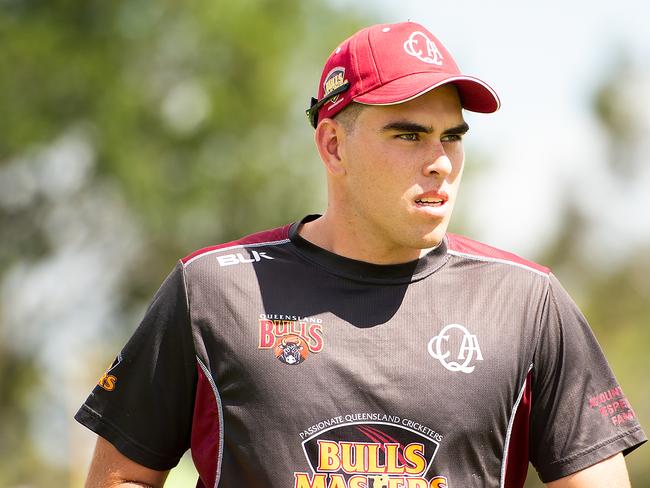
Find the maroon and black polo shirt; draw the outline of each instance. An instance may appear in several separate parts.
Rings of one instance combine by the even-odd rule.
[[[198,251],[180,261],[156,294],[137,330],[76,415],[77,420],[115,445],[124,455],[145,466],[159,470],[172,469],[189,447],[200,477],[199,487],[349,488],[522,487],[530,459],[545,483],[578,471],[622,451],[626,453],[647,440],[585,319],[549,270],[516,256],[450,233],[437,248],[415,262],[393,265],[377,265],[349,259],[324,250],[298,236],[298,223]]]

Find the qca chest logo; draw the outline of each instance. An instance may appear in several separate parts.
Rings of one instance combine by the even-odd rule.
[[[428,344],[428,351],[431,356],[436,359],[448,370],[454,372],[472,373],[475,368],[474,361],[482,361],[483,359],[477,336],[473,334],[465,327],[459,324],[449,324],[443,328],[441,332],[430,340]]]

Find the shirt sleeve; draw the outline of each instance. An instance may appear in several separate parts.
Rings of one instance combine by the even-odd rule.
[[[530,460],[536,468],[543,482],[550,482],[586,468],[620,452],[627,454],[647,440],[634,412],[612,372],[596,339],[584,317],[555,277],[551,274],[548,292],[543,309],[537,346],[534,359],[531,415]]]
[[[173,468],[190,445],[193,406],[197,380],[196,363],[189,318],[188,304],[182,266],[180,262],[160,287],[137,329],[75,416],[76,420],[110,442],[127,457],[140,464],[155,470],[167,470]]]

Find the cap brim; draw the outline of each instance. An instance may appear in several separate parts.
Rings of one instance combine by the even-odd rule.
[[[484,113],[491,113],[497,111],[500,106],[500,101],[496,93],[488,84],[477,78],[464,75],[451,76],[444,74],[425,72],[411,74],[388,83],[376,89],[352,98],[356,102],[371,105],[390,105],[403,103],[416,98],[440,86],[451,83],[457,87],[463,108],[470,111]]]

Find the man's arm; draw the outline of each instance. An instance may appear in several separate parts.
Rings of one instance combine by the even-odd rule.
[[[85,487],[86,488],[159,488],[163,486],[169,471],[157,471],[143,466],[126,457],[109,442],[100,436],[97,441]]]
[[[549,483],[545,486],[549,488],[630,488],[630,483],[626,466],[623,455],[620,453],[603,461],[583,470],[571,475]]]

